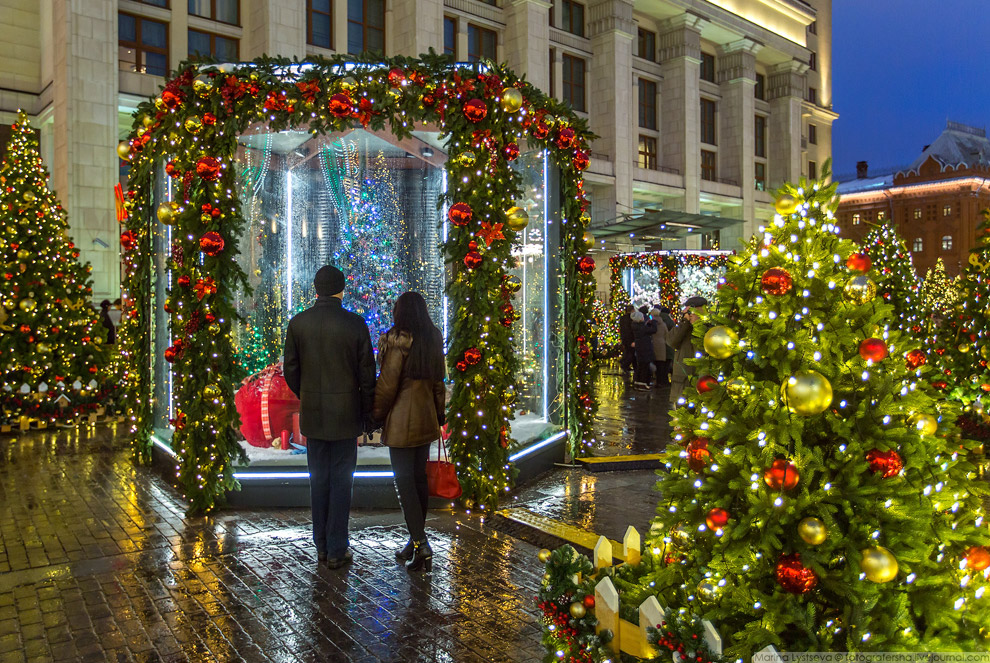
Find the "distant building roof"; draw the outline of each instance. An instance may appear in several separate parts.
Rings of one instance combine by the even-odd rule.
[[[931,157],[945,170],[947,166],[957,170],[961,166],[969,168],[990,166],[990,140],[986,139],[986,130],[949,121],[945,129],[935,141],[924,149],[922,153],[908,168],[905,173],[917,173],[922,165]]]
[[[837,191],[839,195],[865,192],[887,188],[893,186],[894,173],[875,177],[860,178],[838,183]]]

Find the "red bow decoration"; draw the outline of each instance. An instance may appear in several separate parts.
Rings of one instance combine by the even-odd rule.
[[[313,103],[319,91],[319,82],[315,80],[310,81],[300,81],[296,83],[296,85],[300,92],[302,99],[309,103]]]
[[[491,224],[487,222],[481,222],[481,229],[476,232],[476,235],[486,242],[486,246],[490,247],[493,241],[503,239],[505,239],[504,234],[502,232],[503,223],[499,223]]]
[[[207,295],[211,295],[217,293],[217,286],[214,279],[211,277],[198,279],[194,286],[195,291],[198,299],[201,300]]]
[[[358,104],[358,108],[352,113],[352,116],[360,121],[363,126],[367,127],[372,116],[379,114],[372,110],[373,106],[370,100],[362,96]]]

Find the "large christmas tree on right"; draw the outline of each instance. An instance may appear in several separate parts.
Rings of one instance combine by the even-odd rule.
[[[763,237],[732,264],[704,322],[695,326],[696,346],[706,351],[696,364],[698,378],[673,416],[675,445],[667,453],[658,486],[662,496],[651,537],[655,568],[642,582],[667,603],[711,621],[724,638],[727,656],[746,659],[769,644],[786,651],[987,650],[990,621],[990,532],[983,514],[988,485],[976,479],[975,443],[960,439],[953,424],[957,413],[928,383],[930,356],[897,326],[891,306],[877,295],[870,258],[837,236],[835,186],[802,182],[800,187],[786,186],[777,199],[778,215]]]

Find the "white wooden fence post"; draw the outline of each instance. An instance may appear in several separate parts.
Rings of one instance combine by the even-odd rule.
[[[641,605],[639,609],[639,622],[641,637],[644,643],[648,643],[648,629],[651,627],[661,629],[665,614],[663,609],[655,596],[649,596]],[[651,645],[649,648],[653,649]]]
[[[632,565],[638,565],[641,559],[641,537],[637,530],[630,525],[627,529],[623,538],[623,555],[626,563]]]
[[[717,656],[721,655],[722,651],[722,644],[720,636],[710,621],[704,620],[702,623],[704,630],[704,639],[713,654]]]
[[[783,663],[783,662],[776,649],[771,645],[766,647],[755,654],[752,658],[752,663]]]
[[[620,652],[619,598],[616,589],[609,578],[606,577],[595,586],[595,616],[597,620],[596,633],[600,633],[604,630],[609,630],[613,636],[609,646],[616,655]],[[596,558],[598,547],[596,546]]]
[[[613,554],[611,543],[606,537],[600,536],[594,548],[593,555],[593,562],[596,569],[600,569],[606,567],[611,567]]]

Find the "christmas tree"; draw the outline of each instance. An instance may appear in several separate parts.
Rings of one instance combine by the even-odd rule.
[[[107,362],[103,341],[105,333],[89,300],[92,293],[89,264],[79,264],[79,251],[67,235],[67,216],[54,193],[47,188],[48,174],[39,154],[38,143],[24,113],[20,111],[0,167],[0,302],[0,383],[0,421],[11,421],[21,416],[49,418],[58,413],[73,414],[105,398],[101,376]]]
[[[890,223],[885,221],[873,228],[864,239],[862,249],[870,258],[873,266],[871,274],[876,284],[878,295],[893,306],[894,314],[893,323],[901,329],[918,337],[923,333],[921,301],[919,290],[918,278],[913,265],[912,256],[894,227]]]
[[[789,651],[870,650],[984,650],[988,647],[990,538],[981,501],[989,494],[986,484],[975,480],[975,443],[956,438],[954,405],[939,400],[926,378],[931,368],[928,356],[911,337],[899,330],[892,306],[876,295],[877,268],[851,242],[837,238],[835,185],[802,182],[800,187],[786,186],[777,201],[778,215],[759,243],[734,259],[704,321],[695,325],[696,346],[706,351],[695,363],[698,378],[685,392],[686,404],[673,414],[674,445],[667,451],[658,486],[662,498],[651,536],[656,568],[641,582],[668,604],[711,621],[725,639],[727,655],[745,659],[768,645]]]
[[[958,279],[950,278],[947,273],[942,259],[938,258],[935,267],[928,270],[920,286],[920,292],[922,308],[926,319],[930,324],[945,318],[958,304],[960,297]]]

